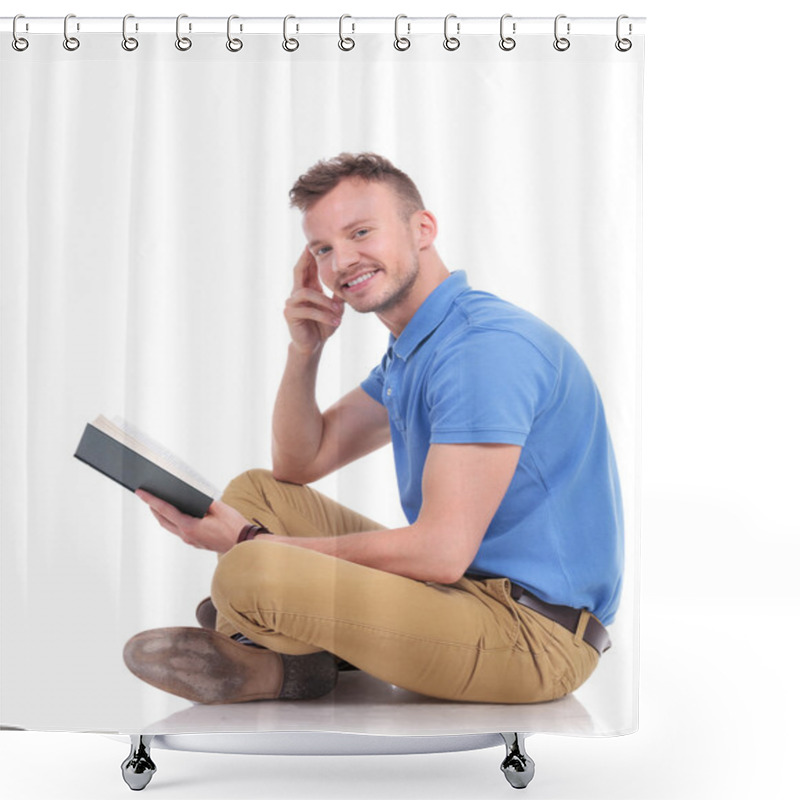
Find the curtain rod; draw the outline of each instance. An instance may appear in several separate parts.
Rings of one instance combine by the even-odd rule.
[[[445,17],[366,17],[345,15],[341,17],[232,17],[230,23],[234,32],[248,34],[283,34],[286,24],[293,34],[380,33],[399,31],[404,35],[443,34]],[[589,34],[614,35],[619,24],[621,35],[643,34],[646,19],[642,17],[607,18],[559,16],[558,25],[573,35]],[[518,17],[504,15],[504,31],[512,35],[552,34],[556,23],[554,17]],[[450,14],[447,29],[457,35],[498,33],[501,17],[460,17]],[[71,32],[92,33],[117,33],[122,31],[123,17],[85,17],[69,15],[68,24]],[[21,14],[17,20],[16,29],[18,34],[63,33],[65,28],[65,17],[28,17]],[[201,17],[181,14],[181,27],[193,34],[226,33],[229,23],[229,17]],[[127,19],[127,31],[132,32],[176,32],[176,17],[137,17],[133,15]],[[3,16],[0,20],[0,31],[12,33],[15,18]]]

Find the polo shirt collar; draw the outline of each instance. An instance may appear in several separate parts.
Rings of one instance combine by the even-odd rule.
[[[469,289],[466,273],[462,270],[453,272],[429,294],[396,340],[390,333],[390,347],[397,356],[405,361],[422,342],[426,338],[436,329],[446,316],[453,302],[458,295]]]

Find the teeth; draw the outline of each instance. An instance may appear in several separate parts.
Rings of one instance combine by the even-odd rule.
[[[345,284],[346,287],[350,288],[364,282],[365,281],[373,276],[377,272],[375,271],[360,276],[352,281]]]

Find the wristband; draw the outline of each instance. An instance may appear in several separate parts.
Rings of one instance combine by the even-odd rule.
[[[256,524],[251,524],[243,527],[238,536],[236,544],[251,540],[256,536],[262,534],[271,534],[272,532],[262,525]]]

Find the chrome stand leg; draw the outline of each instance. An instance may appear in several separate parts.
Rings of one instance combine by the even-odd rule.
[[[534,777],[535,767],[533,760],[527,754],[524,747],[524,737],[518,733],[501,733],[506,746],[506,756],[501,765],[501,769],[510,785],[517,789],[524,789]]]
[[[156,766],[150,757],[150,745],[153,735],[131,735],[131,750],[129,756],[121,765],[123,779],[132,790],[139,791],[147,786],[156,770]]]

